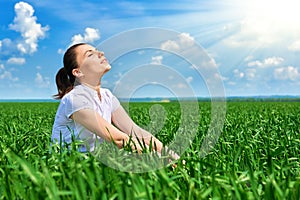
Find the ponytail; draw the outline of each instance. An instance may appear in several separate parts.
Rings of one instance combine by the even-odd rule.
[[[55,95],[54,96],[55,99],[60,99],[67,93],[73,89],[74,81],[75,83],[75,78],[74,76],[70,77],[69,76],[66,71],[64,67],[62,67],[58,72],[56,75],[56,82],[58,93]]]
[[[76,60],[77,55],[75,50],[78,46],[86,44],[84,43],[78,43],[68,48],[64,55],[63,59],[64,67],[61,68],[58,72],[56,76],[56,86],[57,84],[58,93],[52,97],[56,98],[54,99],[61,99],[64,95],[72,90],[74,85],[75,80],[75,76],[72,74],[72,70],[76,68],[78,68],[78,64]]]

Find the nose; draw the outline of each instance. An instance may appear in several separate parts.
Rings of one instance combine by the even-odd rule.
[[[100,59],[103,55],[104,57],[104,52],[100,51],[98,51],[98,56]]]

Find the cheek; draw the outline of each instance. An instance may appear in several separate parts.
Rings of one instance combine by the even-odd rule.
[[[80,68],[80,71],[84,74],[85,74],[89,73],[92,69],[91,70],[91,65],[89,63],[85,62],[83,63],[82,64]]]
[[[90,70],[95,64],[95,62],[94,61],[90,59],[87,59],[83,61],[81,65],[81,68],[86,68],[84,69]]]

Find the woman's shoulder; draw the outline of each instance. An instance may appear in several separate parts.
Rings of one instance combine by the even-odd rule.
[[[62,101],[69,101],[75,99],[73,98],[77,99],[79,98],[82,99],[80,98],[90,99],[91,94],[90,93],[87,89],[79,85],[77,86],[76,86],[69,92],[65,95],[63,97],[61,100]]]
[[[110,97],[114,96],[110,89],[106,88],[101,88],[100,91],[101,95],[109,96]]]
[[[112,93],[110,89],[103,87],[102,86],[100,90],[103,90],[101,91]]]

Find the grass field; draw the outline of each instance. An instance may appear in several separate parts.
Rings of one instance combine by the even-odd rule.
[[[179,163],[175,170],[171,167],[144,173],[132,173],[119,171],[106,166],[94,156],[73,151],[59,151],[55,153],[55,149],[49,145],[53,121],[58,103],[0,103],[0,199],[144,199],[296,199],[300,199],[300,102],[228,102],[225,122],[222,134],[214,148],[206,157],[200,159],[200,146],[209,126],[210,118],[210,102],[199,102],[199,127],[195,138],[190,146],[182,156],[186,164]],[[165,124],[157,137],[166,143],[170,141],[180,122],[180,112],[178,103],[161,103],[165,109],[167,118]],[[146,126],[150,121],[148,110],[153,104],[149,103],[130,103],[130,114],[135,121],[142,126]]]

